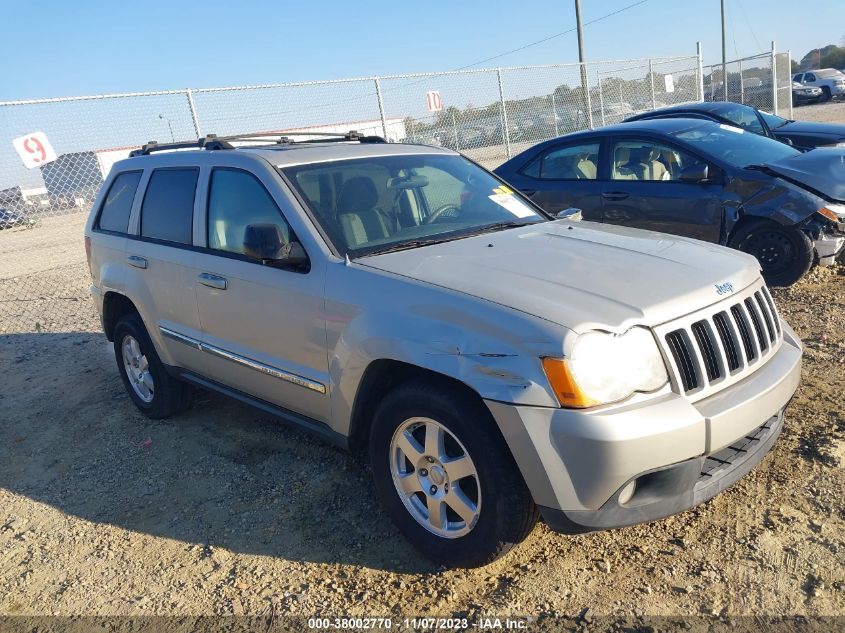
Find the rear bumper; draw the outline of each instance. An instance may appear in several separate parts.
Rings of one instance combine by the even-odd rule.
[[[782,322],[784,341],[766,364],[736,384],[694,403],[672,392],[649,399],[590,412],[518,406],[487,402],[546,521],[555,530],[572,533],[615,528],[657,519],[694,507],[728,487],[754,467],[772,447],[782,427],[784,410],[797,389],[800,375],[801,344],[787,324]]]

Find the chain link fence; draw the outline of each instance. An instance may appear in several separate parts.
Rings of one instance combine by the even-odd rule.
[[[705,66],[703,70],[704,101],[729,101],[746,104],[788,118],[792,116],[792,100],[791,57],[790,53],[779,53],[773,51],[727,62],[724,67],[720,64]]]
[[[131,150],[153,139],[163,142],[198,138],[212,132],[218,135],[320,131],[345,132],[353,129],[363,133],[382,135],[390,141],[424,143],[457,149],[490,169],[537,142],[580,129],[617,122],[637,112],[671,104],[703,100],[700,56],[694,56],[475,70],[329,81],[0,102],[0,332],[96,330],[98,325],[88,293],[90,281],[82,235],[89,208],[114,161],[126,158]],[[27,170],[11,140],[43,131],[57,154],[56,159]]]

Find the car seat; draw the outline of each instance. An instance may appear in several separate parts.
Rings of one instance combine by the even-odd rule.
[[[382,215],[377,208],[378,200],[378,192],[372,179],[364,176],[359,176],[350,179],[344,183],[338,200],[337,217],[344,237],[349,247],[354,248],[373,241],[389,237],[390,233]]]

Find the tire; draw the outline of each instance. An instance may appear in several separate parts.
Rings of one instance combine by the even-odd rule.
[[[819,101],[822,102],[827,102],[831,100],[832,96],[830,88],[826,86],[822,86],[822,95]]]
[[[805,233],[794,227],[786,227],[771,221],[760,219],[753,219],[740,226],[731,238],[729,246],[755,256],[760,263],[763,275],[768,284],[774,286],[789,286],[796,282],[808,272],[814,262],[814,249],[812,243]]]
[[[138,409],[148,417],[154,419],[162,419],[189,408],[192,398],[192,391],[190,386],[169,374],[160,359],[139,315],[133,312],[122,317],[115,326],[113,336],[115,357],[121,377],[128,394]],[[124,346],[127,350],[125,363]]]
[[[479,567],[496,560],[527,537],[538,519],[538,510],[494,421],[484,404],[447,380],[414,381],[398,386],[385,397],[376,411],[369,436],[369,455],[377,494],[388,514],[409,542],[432,561],[448,567]],[[427,460],[424,437],[438,428],[443,432],[442,452],[435,461]],[[405,445],[419,451],[413,464],[398,447],[402,442],[394,438],[408,439],[408,432],[416,443]],[[429,513],[430,503],[436,504],[445,520],[440,522],[440,534],[436,533]],[[404,469],[411,489],[418,488],[414,493],[400,494],[400,467]],[[458,470],[451,459],[463,455],[464,470]],[[467,472],[471,475],[456,478],[457,474]],[[457,514],[456,507],[462,508],[462,515]]]

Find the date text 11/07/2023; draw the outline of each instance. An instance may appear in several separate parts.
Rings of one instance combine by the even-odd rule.
[[[430,631],[453,631],[473,629],[482,630],[519,630],[527,628],[530,618],[494,617],[481,617],[471,620],[467,618],[443,618],[421,617],[397,619],[372,617],[372,618],[353,617],[319,618],[308,618],[308,629],[338,630],[384,630],[393,629],[397,630]]]

